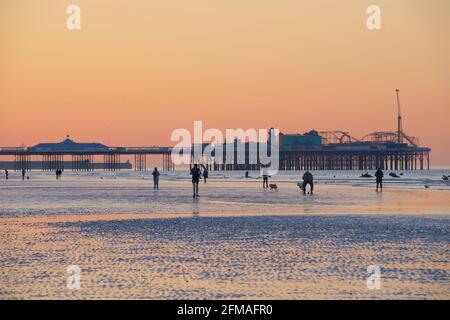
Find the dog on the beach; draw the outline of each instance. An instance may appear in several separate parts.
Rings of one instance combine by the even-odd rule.
[[[279,191],[278,190],[277,184],[269,184],[270,191],[271,190]]]

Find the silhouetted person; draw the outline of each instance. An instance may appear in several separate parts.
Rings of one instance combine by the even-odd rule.
[[[5,169],[5,175],[7,181],[9,177],[9,173],[8,170]]]
[[[245,173],[245,178],[249,178],[249,173],[247,170]]]
[[[269,177],[268,172],[265,168],[263,171],[263,176],[262,174],[263,180],[263,189],[270,187],[268,185],[268,181]]]
[[[154,185],[154,189],[159,189],[159,178],[160,174],[157,168],[158,167],[155,167],[152,173]]]
[[[22,180],[25,180],[26,170],[24,169],[22,169]]]
[[[303,178],[302,190],[304,195],[306,195],[306,188],[308,184],[310,187],[310,193],[312,196],[313,192],[314,185],[313,180],[313,176],[310,171],[306,171],[303,175],[302,180]]]
[[[199,186],[198,188],[200,178],[201,176],[201,171],[197,164],[194,164],[193,168],[191,169],[190,173],[192,177],[193,191],[193,198],[198,197],[198,192]]]
[[[205,184],[207,180],[209,174],[207,168],[205,167],[202,176],[203,174],[204,182]]]
[[[382,168],[378,168],[375,174],[376,180],[376,191],[378,192],[379,187],[381,191],[382,193],[383,188],[382,184],[384,175],[382,170],[380,169]]]

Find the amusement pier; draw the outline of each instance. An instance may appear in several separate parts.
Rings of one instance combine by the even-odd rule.
[[[398,90],[396,90],[398,110],[397,123],[397,130],[370,133],[360,139],[355,138],[347,131],[318,131],[314,130],[301,134],[280,133],[278,137],[279,149],[279,170],[373,170],[379,168],[387,170],[430,170],[430,148],[419,145],[419,140],[415,137],[409,136],[403,131]],[[43,143],[28,147],[0,147],[0,169],[17,170],[34,170],[53,171],[57,170],[88,171],[96,170],[115,171],[126,169],[133,169],[139,171],[147,171],[147,155],[161,155],[163,159],[163,171],[176,170],[171,155],[173,147],[152,146],[146,147],[112,147],[99,143],[78,143],[68,138],[60,143]],[[233,161],[228,164],[225,155],[220,159],[216,157],[214,149],[208,159],[201,159],[201,164],[211,170],[259,170],[262,166],[257,152],[250,152],[259,150],[260,143],[249,142],[243,143],[245,147],[245,154],[237,154],[237,146],[239,139],[225,144],[221,148],[226,152],[232,150],[235,154]],[[121,156],[131,157],[134,161],[121,162]],[[9,157],[9,161],[2,160]]]

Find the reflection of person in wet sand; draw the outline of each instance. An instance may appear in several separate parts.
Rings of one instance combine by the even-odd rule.
[[[199,186],[199,182],[201,175],[201,171],[197,164],[194,164],[193,168],[191,169],[190,173],[192,177],[193,191],[193,198],[197,197],[199,196],[198,192]]]

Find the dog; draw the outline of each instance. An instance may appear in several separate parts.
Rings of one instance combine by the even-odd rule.
[[[269,184],[270,191],[271,190],[279,191],[278,190],[277,184]]]

